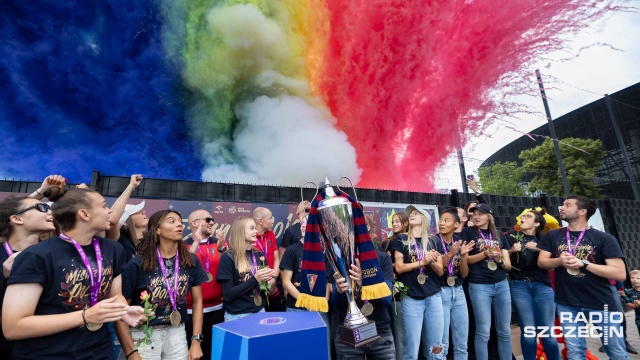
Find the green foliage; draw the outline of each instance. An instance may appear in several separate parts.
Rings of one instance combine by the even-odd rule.
[[[478,170],[479,180],[483,192],[490,194],[500,195],[523,196],[527,195],[523,182],[525,174],[525,171],[514,162],[496,162],[489,166],[480,167]]]
[[[592,198],[600,198],[599,190],[592,180],[596,177],[597,171],[602,164],[605,153],[600,140],[573,138],[561,139],[559,145],[564,164],[571,193],[583,195]],[[519,156],[523,161],[523,169],[527,172],[535,175],[534,179],[529,183],[528,191],[533,192],[540,191],[552,196],[565,196],[561,177],[554,150],[553,143],[550,139],[546,139],[542,144],[532,149],[522,151]]]

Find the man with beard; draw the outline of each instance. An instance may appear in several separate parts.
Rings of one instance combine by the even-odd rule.
[[[567,227],[549,231],[537,245],[540,250],[538,265],[545,270],[555,269],[556,286],[555,291],[555,300],[567,347],[569,360],[584,359],[587,348],[585,336],[589,333],[586,329],[587,319],[595,319],[593,326],[601,327],[605,334],[605,349],[608,356],[613,359],[629,359],[626,351],[620,323],[614,319],[620,319],[625,315],[617,311],[616,300],[612,295],[608,278],[624,282],[626,274],[622,251],[617,239],[610,235],[592,228],[588,226],[588,220],[597,210],[594,200],[578,195],[573,195],[568,197],[560,208],[560,218],[568,223]]]
[[[188,219],[192,234],[185,242],[189,246],[190,251],[196,255],[207,276],[207,281],[201,284],[204,317],[203,315],[202,335],[194,337],[192,333],[192,299],[190,293],[188,297],[187,310],[189,317],[185,323],[188,344],[191,344],[192,340],[200,340],[204,359],[210,359],[212,344],[212,326],[224,322],[224,310],[222,306],[222,285],[214,280],[217,275],[220,258],[226,249],[224,239],[224,235],[220,229],[216,230],[216,237],[212,237],[214,220],[209,212],[205,210],[196,210],[190,214]]]

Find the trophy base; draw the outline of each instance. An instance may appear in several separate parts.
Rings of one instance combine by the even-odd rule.
[[[377,333],[375,322],[369,319],[367,323],[356,327],[349,327],[342,325],[338,325],[338,332],[340,337],[340,341],[351,347],[357,348],[361,346],[365,345],[374,341],[380,339],[380,337]]]

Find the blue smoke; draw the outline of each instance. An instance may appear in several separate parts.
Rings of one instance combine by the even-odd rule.
[[[184,116],[192,95],[182,85],[178,64],[167,62],[162,43],[162,20],[156,1],[106,0],[56,0],[44,1],[0,0],[0,176],[28,179],[41,179],[52,173],[61,173],[73,182],[90,181],[92,170],[100,170],[103,174],[127,176],[134,173],[142,173],[144,177],[189,179],[199,179],[202,167],[196,144]]]

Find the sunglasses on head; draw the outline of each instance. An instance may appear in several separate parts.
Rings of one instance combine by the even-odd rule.
[[[210,217],[206,217],[206,218],[195,219],[196,221],[199,220],[203,220],[207,223],[212,223],[214,222],[214,218]]]
[[[13,216],[19,215],[33,209],[37,209],[40,212],[45,213],[49,211],[50,210],[50,206],[46,203],[38,203],[34,205],[21,210],[12,215]],[[8,223],[11,219],[7,219],[4,223]]]

